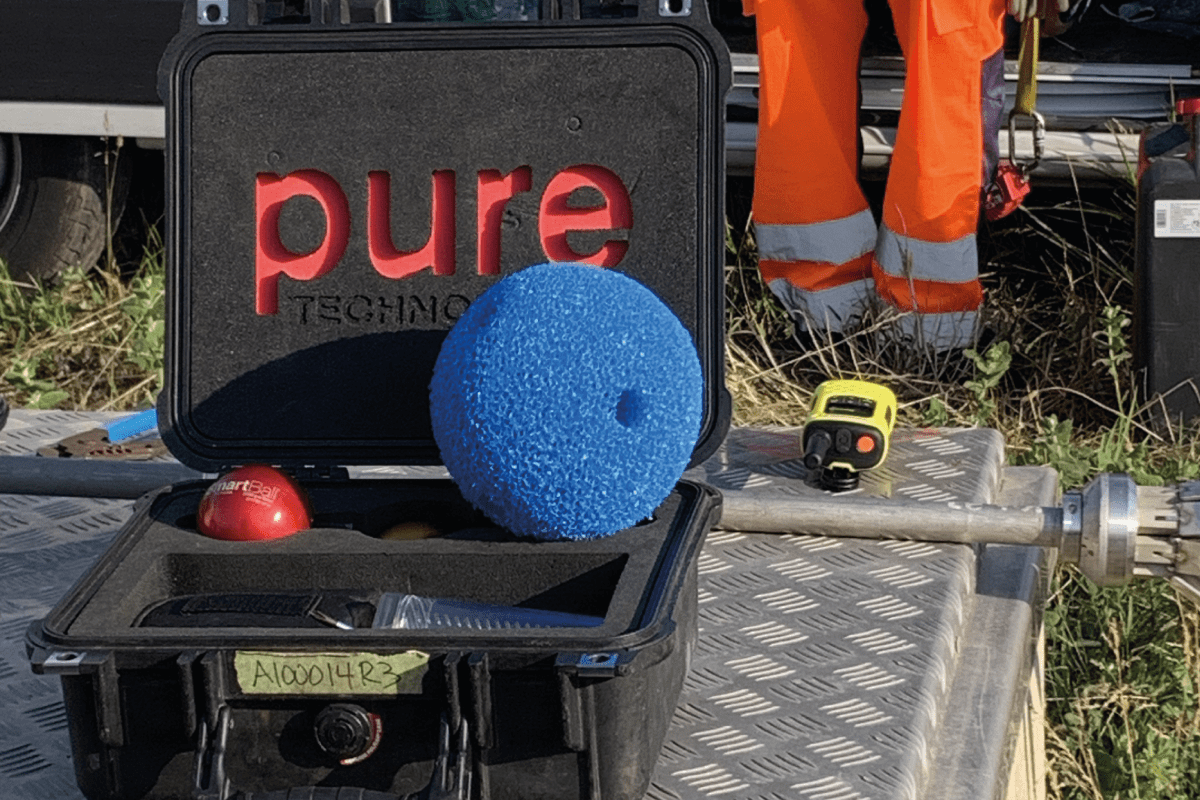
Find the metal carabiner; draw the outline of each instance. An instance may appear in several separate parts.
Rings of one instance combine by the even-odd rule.
[[[1008,138],[1009,160],[1019,168],[1023,177],[1028,178],[1029,174],[1037,167],[1044,154],[1045,144],[1045,118],[1035,110],[1027,112],[1019,112],[1014,109],[1010,114],[1008,120]],[[1016,122],[1018,116],[1027,116],[1033,119],[1032,134],[1033,138],[1033,159],[1031,163],[1021,164],[1016,157]]]

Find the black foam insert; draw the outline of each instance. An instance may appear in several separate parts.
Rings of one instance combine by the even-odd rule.
[[[659,614],[678,553],[694,549],[705,532],[701,521],[708,510],[708,490],[684,481],[647,522],[600,540],[552,542],[524,541],[485,522],[448,481],[352,480],[316,481],[306,485],[317,518],[329,524],[269,542],[237,542],[209,539],[194,529],[194,512],[206,483],[181,484],[158,497],[147,514],[136,518],[49,624],[78,643],[101,640],[108,643],[169,644],[185,640],[191,645],[234,635],[240,643],[282,641],[305,636],[320,640],[343,635],[385,639],[393,648],[401,638],[432,638],[445,646],[446,634],[364,629],[343,632],[307,623],[243,629],[180,624],[159,628],[138,627],[149,609],[203,595],[287,594],[308,595],[323,593],[373,604],[387,591],[604,617],[603,625],[588,629],[456,631],[455,636],[495,639],[509,643],[586,638],[611,640],[638,630]],[[442,536],[413,541],[384,540],[371,534],[404,520],[422,522],[439,528]]]

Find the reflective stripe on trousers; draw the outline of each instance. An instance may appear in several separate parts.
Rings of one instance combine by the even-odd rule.
[[[937,351],[974,346],[977,337],[978,315],[975,311],[955,312],[940,313],[907,313],[900,315],[894,323],[894,330],[900,339],[910,341],[915,345],[930,348]]]
[[[760,260],[783,262],[808,261],[842,265],[871,252],[875,246],[878,228],[869,209],[864,207],[861,211],[843,218],[805,224],[773,224],[756,221],[755,232]]]
[[[876,289],[882,299],[902,310],[923,313],[938,313],[976,311],[982,302],[982,288],[977,277],[977,254],[976,237],[973,232],[958,239],[947,242],[930,242],[894,233],[886,223],[881,225],[872,268]]]
[[[814,328],[840,332],[854,319],[860,317],[872,294],[871,261],[877,235],[877,226],[869,209],[864,209],[847,217],[818,223],[788,225],[756,223],[755,230],[758,247],[760,272],[774,294],[805,330]]]
[[[841,333],[860,321],[873,296],[873,281],[869,278],[846,283],[815,291],[807,291],[798,288],[785,279],[778,278],[768,282],[768,286],[801,330],[816,333],[822,332]]]

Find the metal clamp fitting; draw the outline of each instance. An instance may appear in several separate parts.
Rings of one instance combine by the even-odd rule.
[[[1079,567],[1084,574],[1102,586],[1115,586],[1124,584],[1132,578],[1135,560],[1138,527],[1137,486],[1130,476],[1122,474],[1100,474],[1083,489],[1082,519]]]
[[[1078,563],[1080,554],[1080,545],[1082,528],[1083,498],[1082,492],[1078,491],[1063,492],[1061,508],[1062,516],[1062,539],[1060,548],[1062,560],[1072,563]]]

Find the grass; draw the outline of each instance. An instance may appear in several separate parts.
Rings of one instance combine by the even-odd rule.
[[[164,331],[163,313],[164,273],[161,238],[153,224],[147,230],[140,258],[129,264],[119,264],[110,245],[105,262],[93,270],[74,269],[63,274],[52,284],[24,283],[13,280],[0,261],[0,392],[17,406],[40,409],[57,407],[102,410],[124,410],[150,405],[162,383]]]
[[[727,240],[727,381],[735,400],[735,424],[800,424],[816,384],[830,376],[883,380],[901,399],[902,422],[912,425],[985,425],[1002,431],[1013,464],[1047,464],[1058,470],[1063,488],[1077,487],[1099,471],[1127,471],[1143,483],[1170,482],[1200,476],[1197,429],[1158,426],[1137,388],[1130,350],[1133,247],[1133,197],[1129,189],[1103,194],[1100,201],[1084,202],[1079,192],[1036,192],[1026,210],[984,232],[981,242],[990,344],[979,351],[941,358],[882,344],[873,333],[888,322],[886,312],[843,341],[797,346],[791,325],[758,277],[752,230],[746,219],[745,191],[734,184]],[[1200,613],[1161,581],[1102,591],[1072,568],[1059,569],[1046,610],[1049,796],[1073,800],[1118,800],[1200,796]],[[145,225],[141,251],[110,247],[104,263],[92,271],[70,273],[53,286],[18,286],[0,271],[0,391],[18,406],[127,410],[148,405],[162,384],[163,250],[154,225]]]
[[[1127,588],[1102,590],[1070,568],[1058,572],[1056,589],[1045,616],[1048,648],[1047,684],[1050,697],[1048,743],[1051,758],[1050,797],[1077,798],[1179,798],[1200,796],[1200,707],[1197,700],[1197,679],[1200,675],[1197,645],[1200,615],[1163,582],[1148,582]]]

